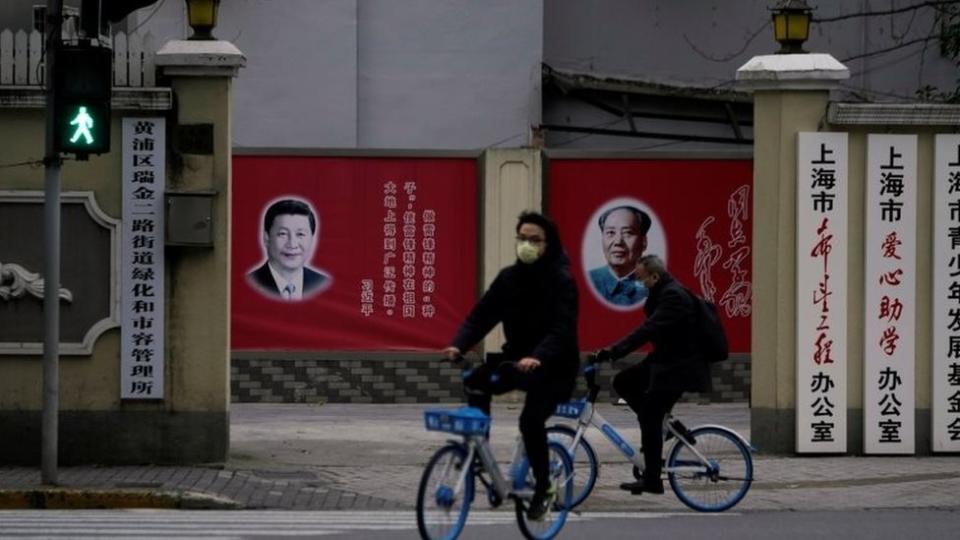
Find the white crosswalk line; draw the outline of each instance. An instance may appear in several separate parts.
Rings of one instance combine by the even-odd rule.
[[[28,510],[24,511],[0,511],[0,535],[5,539],[32,539],[47,538],[59,540],[70,538],[137,539],[201,538],[205,540],[230,540],[260,536],[281,537],[313,537],[355,531],[400,531],[416,529],[416,517],[414,511],[235,511],[109,510]],[[610,512],[589,512],[582,514],[569,514],[568,520],[574,522],[608,518],[631,519],[652,519],[676,516],[715,516],[719,515],[671,512],[628,513]],[[511,507],[498,511],[473,511],[468,515],[467,527],[516,523],[515,514]]]

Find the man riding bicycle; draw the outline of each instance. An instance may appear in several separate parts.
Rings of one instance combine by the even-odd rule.
[[[475,345],[498,323],[502,323],[506,340],[502,359],[515,361],[515,369],[496,370],[498,362],[490,362],[477,368],[464,381],[469,405],[490,413],[491,396],[519,388],[527,393],[519,421],[519,426],[536,485],[527,513],[530,520],[541,520],[550,507],[557,486],[550,486],[546,424],[558,404],[569,399],[574,388],[579,366],[579,349],[576,336],[578,308],[577,289],[570,271],[570,262],[561,245],[557,227],[549,218],[538,213],[526,212],[519,216],[516,228],[517,261],[501,271],[466,319],[449,346],[441,352],[451,360]]]
[[[620,487],[634,494],[646,493],[661,494],[665,491],[662,480],[663,419],[685,391],[704,392],[712,389],[710,369],[692,336],[696,323],[696,314],[694,300],[689,292],[667,272],[663,261],[658,255],[645,255],[638,261],[635,273],[650,292],[644,307],[646,319],[638,328],[608,348],[597,352],[598,360],[614,360],[622,357],[649,342],[653,344],[653,351],[641,362],[622,370],[613,380],[613,387],[638,416],[645,467],[642,481],[622,483]]]

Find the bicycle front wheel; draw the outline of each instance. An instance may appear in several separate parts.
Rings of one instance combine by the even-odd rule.
[[[418,489],[416,510],[418,527],[422,540],[453,540],[460,534],[464,526],[474,494],[475,487],[473,474],[468,472],[458,490],[457,485],[462,475],[463,468],[471,465],[466,463],[467,451],[462,445],[450,444],[437,451],[429,461],[425,469]]]
[[[549,540],[556,536],[564,525],[569,511],[573,493],[572,477],[573,469],[569,455],[565,447],[556,441],[548,441],[548,453],[550,478],[556,488],[556,499],[546,514],[541,520],[535,521],[529,520],[526,514],[527,504],[519,499],[516,500],[516,515],[521,533],[529,540]],[[527,466],[529,473],[526,480],[526,487],[532,490],[536,485],[531,472]]]
[[[573,467],[572,480],[573,497],[570,505],[571,509],[580,505],[590,494],[594,488],[599,474],[599,461],[595,451],[585,437],[581,437],[575,448],[573,444],[577,430],[565,425],[558,424],[547,428],[548,439],[558,442],[566,448],[571,458]]]
[[[692,509],[705,512],[720,512],[733,507],[745,496],[753,480],[753,468],[750,450],[737,435],[725,429],[710,426],[692,429],[690,434],[695,442],[692,448],[679,441],[672,448],[667,463],[668,476],[671,487],[681,501]],[[700,455],[694,453],[693,447]]]

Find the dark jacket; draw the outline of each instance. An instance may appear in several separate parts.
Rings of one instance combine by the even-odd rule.
[[[653,344],[653,350],[644,360],[650,367],[650,389],[701,392],[711,391],[712,386],[709,365],[698,350],[696,344],[691,337],[696,315],[693,299],[683,286],[668,274],[664,274],[650,292],[644,307],[647,318],[638,328],[610,347],[612,358],[620,358],[649,342]]]
[[[283,298],[283,295],[270,270],[267,261],[264,264],[248,274],[248,279],[254,284],[263,292],[277,298]],[[329,276],[305,266],[303,269],[304,273],[303,278],[303,290],[302,295],[304,298],[322,291],[330,285],[330,281]]]
[[[463,323],[451,343],[462,351],[469,350],[485,336],[498,323],[502,322],[506,341],[503,352],[508,359],[515,360],[530,356],[541,360],[541,366],[536,371],[546,377],[575,380],[579,364],[579,349],[577,339],[578,298],[576,285],[571,273],[569,260],[563,251],[556,229],[546,230],[547,248],[543,256],[531,265],[519,261],[501,271]]]

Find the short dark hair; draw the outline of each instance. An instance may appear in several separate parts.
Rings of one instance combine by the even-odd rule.
[[[524,210],[518,217],[518,221],[516,227],[516,231],[518,234],[522,224],[529,223],[539,226],[544,230],[545,234],[549,236],[551,232],[555,232],[557,228],[554,222],[549,218],[541,213],[527,210]],[[551,238],[547,238],[546,241],[551,241]]]
[[[316,219],[313,212],[309,206],[302,201],[294,199],[283,199],[275,202],[268,208],[264,218],[264,231],[269,234],[276,217],[280,215],[303,215],[308,217],[309,222],[312,234],[316,234]]]
[[[620,205],[607,210],[599,217],[598,224],[602,232],[605,225],[606,220],[611,213],[618,210],[628,210],[634,215],[639,225],[640,233],[646,235],[651,225],[651,219],[647,213],[633,206],[627,205]]]
[[[663,276],[666,272],[666,268],[665,263],[660,256],[653,254],[648,254],[643,256],[639,259],[638,264],[642,264],[648,273]]]

